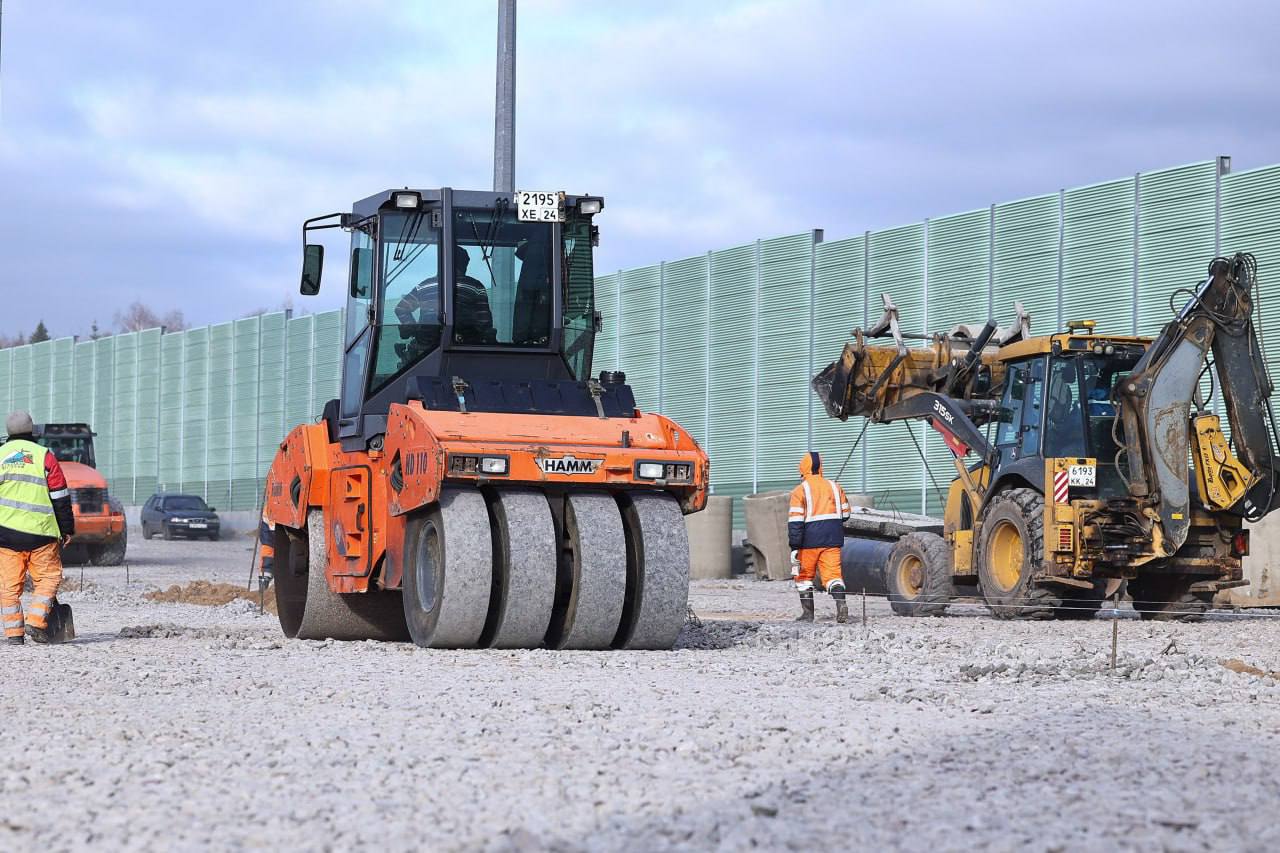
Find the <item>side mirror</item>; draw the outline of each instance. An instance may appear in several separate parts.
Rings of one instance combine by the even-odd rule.
[[[210,512],[216,512],[216,507],[210,506],[209,509]]]
[[[323,263],[324,246],[316,244],[306,244],[304,250],[304,261],[300,287],[300,294],[310,296],[319,293]]]

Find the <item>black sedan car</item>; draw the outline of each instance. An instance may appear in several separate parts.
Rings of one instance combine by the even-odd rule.
[[[161,493],[150,497],[141,510],[141,524],[143,537],[148,540],[157,533],[170,540],[178,536],[189,537],[205,537],[216,541],[220,534],[220,521],[214,507],[208,506],[202,498],[196,495]]]

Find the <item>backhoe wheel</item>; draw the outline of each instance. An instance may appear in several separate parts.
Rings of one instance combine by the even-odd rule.
[[[340,594],[329,589],[326,573],[328,560],[323,509],[313,508],[308,511],[306,531],[292,531],[279,524],[276,529],[275,545],[276,549],[275,593],[281,627],[286,636],[307,639],[366,640],[402,640],[407,637],[398,593],[378,590],[362,593]]]
[[[885,579],[891,607],[896,614],[904,616],[942,616],[954,594],[952,578],[952,555],[944,539],[934,533],[911,533],[900,538],[891,550],[885,572]]]
[[[1154,621],[1178,621],[1189,622],[1200,621],[1211,606],[1211,593],[1199,594],[1190,591],[1190,587],[1198,578],[1176,575],[1163,575],[1152,573],[1128,581],[1128,591],[1133,600],[1133,606],[1143,620]]]
[[[482,494],[478,489],[445,489],[434,507],[415,513],[407,522],[403,579],[403,610],[409,633],[416,645],[429,648],[477,648],[485,629],[494,575],[493,542],[488,509]]]
[[[1062,603],[1062,598],[1052,590],[1033,584],[1032,575],[1044,559],[1043,528],[1044,497],[1034,489],[1016,488],[1001,493],[991,499],[982,518],[977,552],[979,583],[984,597],[994,616],[1003,619],[1050,619]]]
[[[565,496],[563,530],[558,566],[556,601],[546,643],[548,647],[558,649],[609,649],[619,633],[627,587],[627,546],[620,508],[613,495],[603,492],[571,492]]]
[[[121,535],[99,547],[94,549],[92,562],[96,565],[111,566],[118,566],[124,562],[127,548],[127,530],[122,530]]]
[[[494,572],[488,620],[479,645],[486,647],[507,648],[536,648],[542,645],[550,621],[555,598],[557,549],[556,530],[547,497],[543,492],[530,489],[502,489],[495,492],[488,505],[495,549]]]
[[[690,561],[688,537],[683,514],[676,499],[667,493],[620,495],[627,553],[626,594],[619,631],[613,642],[613,648],[666,650],[671,649],[687,618]]]

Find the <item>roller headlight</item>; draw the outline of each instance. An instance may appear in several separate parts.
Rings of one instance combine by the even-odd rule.
[[[645,479],[662,479],[664,472],[664,465],[660,463],[640,463],[638,467],[638,477]]]

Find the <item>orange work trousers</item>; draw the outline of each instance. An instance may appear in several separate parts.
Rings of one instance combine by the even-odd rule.
[[[24,633],[24,622],[21,601],[24,583],[29,574],[32,580],[33,590],[27,621],[36,628],[45,629],[52,601],[62,581],[62,567],[58,542],[54,542],[31,551],[16,551],[0,548],[0,619],[2,619],[5,637],[21,637]]]
[[[796,588],[801,591],[812,590],[815,577],[819,580],[822,589],[830,591],[834,582],[840,589],[844,587],[841,566],[841,549],[836,547],[804,548],[798,550],[799,570],[796,580]]]

